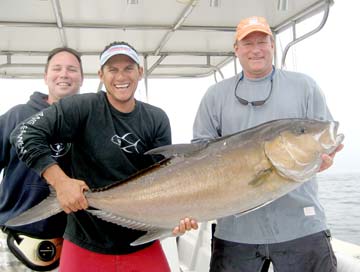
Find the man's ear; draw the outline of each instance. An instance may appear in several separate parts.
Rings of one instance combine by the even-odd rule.
[[[144,68],[141,66],[139,66],[139,82],[142,78],[143,79]]]
[[[43,79],[44,78],[45,85],[47,85],[47,72],[45,72],[44,75]]]
[[[236,40],[233,46],[235,56],[238,57],[237,53],[238,47],[237,41]]]
[[[273,37],[270,37],[271,45],[273,49],[274,51],[275,49],[275,42]]]
[[[103,72],[101,67],[98,71],[98,75],[101,82],[103,82]]]

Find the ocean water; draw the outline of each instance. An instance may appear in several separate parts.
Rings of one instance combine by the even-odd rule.
[[[322,206],[325,208],[328,224],[334,238],[360,245],[360,172],[352,173],[328,173],[325,172],[318,174],[319,190],[319,195]]]

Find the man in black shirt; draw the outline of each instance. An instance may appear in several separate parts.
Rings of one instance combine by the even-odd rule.
[[[89,206],[83,192],[90,189],[104,187],[116,181],[124,179],[155,162],[151,156],[144,156],[143,153],[159,146],[171,144],[171,132],[169,120],[165,112],[159,108],[135,99],[134,95],[144,70],[140,65],[139,57],[135,49],[125,42],[115,42],[106,47],[100,56],[101,67],[98,74],[107,91],[80,95],[63,100],[34,117],[34,121],[24,129],[17,129],[13,138],[18,149],[19,157],[43,176],[55,190],[59,201],[64,211],[69,214],[60,266],[60,270],[67,271],[170,271],[159,241],[137,246],[129,245],[143,234],[143,232],[122,227],[99,219],[84,211]],[[47,146],[48,139],[56,139],[73,142],[71,176],[66,175],[56,162],[49,155],[50,150]],[[185,218],[174,231],[175,234],[180,234],[192,228],[197,228],[197,222]]]

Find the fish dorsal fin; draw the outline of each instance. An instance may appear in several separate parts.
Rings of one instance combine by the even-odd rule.
[[[186,144],[177,144],[164,146],[152,149],[146,152],[145,155],[153,155],[158,154],[162,155],[167,158],[174,157],[186,157],[194,154],[195,153],[200,151],[207,147],[209,143],[209,141],[205,141],[207,142],[192,143]]]
[[[148,167],[138,171],[126,178],[121,180],[116,181],[108,185],[102,187],[96,188],[91,188],[91,192],[99,192],[110,189],[111,188],[119,185],[129,181],[138,176],[149,171],[154,170],[158,168],[168,164],[171,160],[170,158],[166,158],[154,164],[153,164]]]
[[[177,159],[180,157],[185,157],[190,156],[199,151],[207,147],[210,141],[205,141],[207,142],[203,142],[188,144],[179,144],[162,146],[157,148],[152,149],[144,153],[144,155],[161,155],[165,157],[164,159],[148,167],[137,172],[123,180],[116,181],[106,186],[98,188],[92,188],[91,191],[94,192],[98,192],[103,191],[129,181],[135,177],[136,177],[151,170],[154,170],[165,165],[178,163],[182,159]]]

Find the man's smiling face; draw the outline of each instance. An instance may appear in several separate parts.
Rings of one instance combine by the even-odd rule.
[[[135,103],[134,95],[138,85],[138,83],[141,79],[143,74],[143,68],[136,63],[129,57],[125,55],[115,55],[108,60],[103,66],[99,72],[99,76],[101,80],[104,84],[107,92],[107,96],[110,103],[114,107],[120,111],[125,112],[129,112],[133,110]]]
[[[66,51],[62,51],[54,55],[50,61],[46,72],[44,76],[45,83],[48,87],[49,91],[49,103],[54,102],[66,96],[73,94],[78,93],[83,82],[83,76],[82,76],[80,63],[74,55]]]

